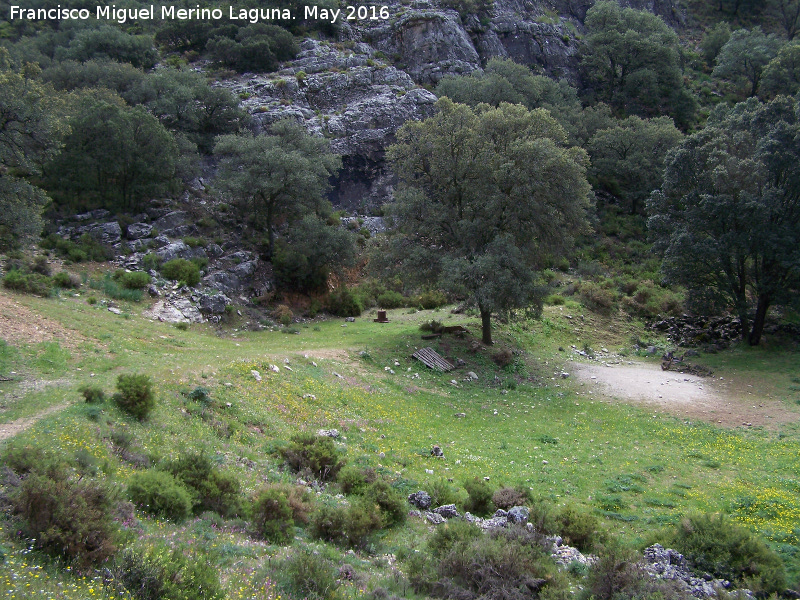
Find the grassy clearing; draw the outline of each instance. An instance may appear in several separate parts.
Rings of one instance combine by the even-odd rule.
[[[541,321],[517,322],[500,328],[496,349],[471,350],[470,341],[447,336],[427,342],[420,339],[419,324],[434,319],[480,331],[476,319],[439,311],[389,311],[390,324],[376,324],[368,315],[351,324],[338,319],[301,326],[296,336],[275,331],[217,333],[209,327],[195,324],[186,331],[134,317],[127,319],[77,300],[57,301],[25,297],[18,300],[38,313],[81,331],[86,339],[70,353],[55,345],[0,347],[0,360],[25,364],[28,376],[68,379],[61,385],[5,397],[2,419],[7,422],[59,403],[70,402],[69,409],[43,419],[13,440],[15,444],[42,445],[81,467],[120,485],[143,464],[175,458],[187,452],[204,452],[218,467],[236,475],[248,496],[266,482],[293,482],[273,452],[296,431],[337,428],[349,461],[384,474],[404,493],[430,488],[445,478],[458,487],[473,477],[488,477],[492,486],[527,486],[538,503],[578,506],[601,517],[605,528],[633,546],[654,540],[660,530],[692,512],[725,512],[760,534],[781,552],[796,580],[800,542],[800,467],[800,435],[793,425],[774,432],[757,429],[724,430],[705,423],[691,423],[641,408],[578,397],[570,381],[557,378],[573,347],[629,353],[633,339],[646,335],[637,324],[593,315],[575,306],[549,307]],[[218,567],[229,598],[275,598],[279,593],[267,565],[286,556],[287,549],[252,539],[243,524],[206,514],[179,525],[137,514],[125,527],[126,535],[141,545],[156,539],[205,549]],[[60,583],[64,598],[111,597],[110,590],[76,578],[25,549],[4,529],[9,558],[0,567],[0,594],[18,594],[29,584],[42,595]],[[769,372],[768,394],[785,390],[788,403],[799,360],[796,353],[750,348],[703,358],[720,372],[761,382]],[[427,537],[427,527],[415,520],[401,529],[384,532],[366,552],[353,557],[334,547],[309,541],[304,529],[295,530],[300,543],[320,548],[333,562],[352,561],[355,568],[396,587],[404,585],[379,558],[385,553],[407,555]],[[118,373],[145,372],[157,382],[158,404],[148,423],[126,418],[112,403],[87,406],[77,389],[87,383],[112,392]],[[421,345],[431,345],[445,356],[466,360],[467,368],[447,374],[435,373],[409,357]],[[507,367],[497,367],[491,356],[502,346],[522,350]],[[340,597],[360,597],[358,580],[340,589]],[[204,387],[209,401],[199,401],[189,392]],[[429,456],[434,443],[444,450],[443,460]],[[465,371],[474,371],[479,379],[467,382]]]

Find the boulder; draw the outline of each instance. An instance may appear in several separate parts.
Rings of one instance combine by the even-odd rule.
[[[225,271],[216,271],[208,275],[203,279],[203,283],[209,287],[220,291],[227,295],[237,293],[241,288],[241,280],[236,276]]]
[[[522,506],[514,506],[508,511],[507,516],[508,520],[513,523],[520,524],[527,523],[530,513],[529,508]]]
[[[127,227],[126,233],[126,237],[130,240],[138,240],[147,237],[151,234],[153,227],[152,225],[143,223],[133,223]]]
[[[198,302],[200,311],[205,314],[220,314],[224,313],[227,306],[232,303],[231,299],[224,294],[220,293],[211,295],[207,294],[202,294],[199,298]]]
[[[408,502],[418,508],[418,509],[425,510],[429,509],[432,503],[432,500],[429,494],[424,491],[419,491],[408,495]]]
[[[153,227],[161,233],[175,228],[187,222],[189,218],[188,214],[183,211],[173,211],[159,218],[153,223]]]
[[[447,519],[460,517],[460,515],[454,503],[435,508],[432,512],[433,512]]]
[[[164,322],[175,323],[197,323],[202,322],[203,318],[197,308],[193,306],[189,300],[179,298],[174,299],[163,299],[159,300],[149,309],[142,313],[145,317]]]
[[[118,222],[114,221],[109,223],[95,225],[89,229],[90,235],[105,244],[113,244],[120,241],[122,234],[121,228]]]

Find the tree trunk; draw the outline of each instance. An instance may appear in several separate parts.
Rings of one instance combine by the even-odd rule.
[[[748,340],[749,346],[755,346],[759,344],[763,331],[766,317],[771,300],[768,294],[761,294],[758,298],[757,308],[756,313],[749,336]]]
[[[482,342],[486,345],[492,345],[491,324],[491,311],[487,311],[482,308],[481,307],[480,311],[482,323]]]

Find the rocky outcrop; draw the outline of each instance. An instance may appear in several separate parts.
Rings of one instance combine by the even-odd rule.
[[[673,549],[666,549],[658,543],[645,549],[643,563],[645,571],[652,577],[656,579],[675,581],[684,589],[687,594],[697,598],[706,598],[719,597],[719,591],[731,589],[731,584],[728,580],[715,579],[709,575],[705,577],[696,577],[689,568],[689,564],[685,557]],[[753,598],[753,594],[748,590],[737,590],[740,595],[736,597]]]
[[[307,39],[302,43],[299,58],[277,74],[243,77],[224,83],[245,100],[241,103],[252,115],[256,132],[263,132],[275,121],[288,118],[298,121],[312,134],[329,138],[332,150],[342,156],[343,168],[334,182],[331,200],[335,205],[362,212],[382,204],[389,199],[392,189],[392,176],[384,162],[385,149],[394,139],[394,134],[406,121],[422,119],[432,114],[436,98],[434,94],[418,87],[408,74],[375,57],[376,50],[363,42],[349,46]]]
[[[480,58],[456,11],[437,8],[413,8],[398,14],[397,18],[383,25],[369,29],[366,35],[367,39],[374,47],[390,56],[418,83],[435,84],[446,75],[467,75],[481,68]],[[417,3],[418,7],[424,3]]]

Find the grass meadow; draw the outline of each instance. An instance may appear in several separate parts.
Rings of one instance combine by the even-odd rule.
[[[633,343],[650,335],[638,322],[594,315],[577,305],[548,307],[541,320],[498,324],[495,349],[471,348],[471,337],[422,341],[419,325],[432,319],[466,326],[479,338],[478,319],[442,311],[389,310],[390,323],[376,324],[368,313],[351,324],[339,319],[308,321],[293,335],[280,330],[246,331],[240,322],[219,331],[208,325],[192,325],[185,331],[140,317],[140,305],[125,305],[121,316],[75,297],[47,299],[14,296],[15,301],[67,331],[60,341],[0,343],[0,374],[16,373],[15,381],[2,382],[2,421],[7,424],[65,404],[3,444],[41,446],[62,456],[77,467],[122,489],[137,465],[121,457],[112,440],[125,439],[129,451],[155,463],[192,451],[206,453],[219,468],[237,475],[247,496],[268,482],[294,482],[273,452],[296,432],[335,428],[342,432],[337,444],[351,463],[374,468],[406,494],[447,482],[463,496],[462,483],[475,477],[487,478],[492,486],[527,486],[535,501],[554,506],[570,504],[597,515],[607,533],[638,549],[660,538],[659,533],[692,512],[724,513],[761,535],[784,558],[794,586],[800,576],[800,433],[795,422],[772,428],[724,428],[634,406],[579,394],[573,380],[560,378],[573,347],[633,359]],[[205,514],[178,524],[137,513],[123,524],[122,535],[127,544],[145,545],[151,540],[190,546],[207,553],[220,573],[228,598],[275,599],[281,594],[267,566],[285,556],[286,548],[253,539],[242,522]],[[7,513],[0,520],[3,561],[0,565],[0,598],[125,598],[98,572],[75,574],[25,546]],[[404,527],[380,533],[365,552],[354,554],[312,540],[298,527],[295,541],[371,576],[343,584],[339,596],[358,598],[377,580],[412,598],[393,560],[421,546],[429,531],[421,521],[411,519]],[[735,371],[739,380],[793,408],[800,400],[800,355],[795,351],[771,347],[733,350],[700,359],[721,374]],[[111,403],[87,405],[77,389],[89,383],[112,393],[119,373],[146,373],[157,383],[157,407],[143,424],[124,415]],[[426,344],[450,358],[461,357],[468,365],[452,373],[434,373],[409,355]],[[491,359],[499,347],[516,350],[511,364],[499,368]],[[430,457],[433,444],[443,448],[444,458]],[[206,391],[202,402],[189,396],[198,387]]]

